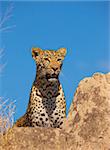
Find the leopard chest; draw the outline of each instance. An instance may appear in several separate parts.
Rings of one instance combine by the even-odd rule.
[[[55,127],[59,127],[62,122],[64,121],[62,121],[65,116],[66,106],[64,96],[62,92],[60,91],[58,92],[59,94],[53,97],[51,92],[54,92],[50,90],[48,91],[50,92],[45,91],[46,95],[47,96],[42,96],[38,89],[37,90],[34,86],[34,91],[33,88],[30,96],[30,101],[28,107],[28,113],[29,121],[31,122],[32,126],[38,126]]]

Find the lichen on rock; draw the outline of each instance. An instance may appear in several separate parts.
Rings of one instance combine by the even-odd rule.
[[[82,146],[83,147],[87,147],[85,146],[89,145],[89,149],[101,150],[105,150],[110,148],[110,73],[107,74],[95,73],[92,77],[86,78],[80,82],[78,87],[74,96],[73,102],[70,108],[69,114],[65,124],[67,127],[68,128],[63,127],[68,131],[66,132],[73,133],[76,139]]]

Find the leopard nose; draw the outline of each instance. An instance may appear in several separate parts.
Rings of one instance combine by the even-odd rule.
[[[54,71],[58,70],[58,67],[54,67],[52,68]]]

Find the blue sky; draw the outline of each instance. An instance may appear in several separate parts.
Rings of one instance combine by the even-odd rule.
[[[63,86],[64,91],[66,99],[67,107],[67,112],[72,101],[75,90],[81,80],[86,77],[91,76],[93,73],[98,72],[107,73],[110,69],[109,56],[110,58],[109,35],[109,15],[110,2],[34,2],[15,2],[14,0],[13,4],[12,17],[4,24],[7,26],[15,26],[9,30],[0,33],[1,38],[0,47],[4,47],[4,55],[2,59],[2,64],[6,64],[4,69],[0,77],[1,78],[0,95],[11,100],[16,100],[16,109],[15,120],[25,113],[27,106],[29,98],[30,90],[35,77],[35,63],[31,56],[31,47],[39,47],[43,49],[53,49],[57,50],[58,48],[63,47],[67,48],[67,55],[65,58],[62,70],[62,74],[60,74],[60,81]],[[1,1],[0,3],[1,11],[2,16],[10,3]]]

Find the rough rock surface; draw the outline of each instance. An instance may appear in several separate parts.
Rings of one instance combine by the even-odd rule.
[[[64,128],[69,133],[73,133],[75,139],[81,147],[81,149],[100,150],[110,150],[110,73],[106,74],[106,75],[98,73],[95,73],[92,77],[86,78],[80,82],[80,83],[76,91],[72,105],[71,105],[67,120],[66,120]]]
[[[70,108],[70,109],[67,120],[65,122],[62,131],[61,129],[43,128],[27,128],[29,127],[23,128],[15,128],[11,129],[5,137],[6,138],[0,139],[0,150],[55,150],[106,150],[110,150],[110,73],[106,74],[107,75],[97,73],[92,76],[93,77],[85,78],[85,79],[81,81],[75,93],[73,102]]]

